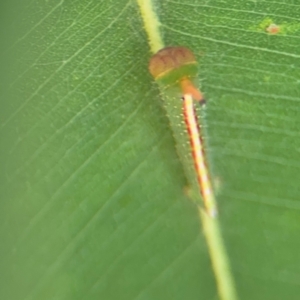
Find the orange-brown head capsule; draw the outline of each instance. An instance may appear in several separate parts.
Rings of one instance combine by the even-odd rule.
[[[181,46],[177,46],[173,47],[167,47],[160,50],[155,54],[151,58],[149,62],[149,70],[152,75],[154,79],[158,79],[162,77],[175,70],[180,70],[184,66],[193,65],[197,65],[196,59],[194,55],[188,48]]]
[[[194,100],[196,100],[200,102],[204,101],[202,93],[196,88],[192,80],[197,77],[197,62],[195,57],[193,53],[188,48],[181,46],[177,46],[175,47],[167,47],[160,50],[154,55],[151,58],[149,62],[149,70],[152,75],[157,82],[164,87],[173,86],[178,86],[183,94],[191,94]]]

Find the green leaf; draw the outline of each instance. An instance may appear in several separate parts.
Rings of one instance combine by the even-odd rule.
[[[79,299],[218,299],[214,278],[206,245],[195,206],[185,195],[186,180],[175,150],[175,144],[157,87],[147,70],[150,51],[137,4],[133,1],[3,0],[0,11],[1,28],[0,133],[1,138],[0,205],[0,300]],[[247,1],[162,1],[158,11],[166,45],[185,45],[193,50],[200,62],[199,78],[208,103],[206,109],[206,150],[216,186],[222,229],[240,299],[298,299],[300,264],[299,182],[298,178],[300,139],[299,97],[300,59],[299,6],[296,1],[275,2]],[[272,23],[283,29],[272,35],[266,30]]]

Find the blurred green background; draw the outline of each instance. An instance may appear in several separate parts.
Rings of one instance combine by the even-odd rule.
[[[0,6],[1,64],[0,97],[0,167],[0,300],[133,299],[137,300],[164,299],[218,299],[207,249],[195,207],[184,194],[186,183],[175,149],[171,130],[163,109],[159,92],[147,69],[150,52],[137,5],[134,1],[2,0]],[[205,140],[215,183],[218,187],[217,198],[220,208],[221,225],[240,299],[251,300],[300,299],[300,204],[299,195],[300,141],[299,94],[300,72],[300,24],[299,19],[300,7],[298,1],[242,1],[200,0],[170,1],[164,0],[157,6],[166,45],[188,45],[200,60],[200,82],[208,102],[206,109]],[[273,22],[282,30],[276,35],[271,35],[265,30]]]

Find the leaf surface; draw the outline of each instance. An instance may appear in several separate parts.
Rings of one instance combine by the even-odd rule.
[[[174,140],[161,101],[158,89],[147,70],[150,53],[137,5],[131,1],[15,1],[2,3],[3,42],[1,82],[1,187],[0,222],[1,250],[0,299],[60,299],[218,299],[208,254],[195,207],[185,195],[186,180],[174,146]],[[158,9],[166,45],[186,45],[194,51],[200,62],[199,78],[208,103],[206,110],[205,135],[206,149],[217,192],[222,228],[240,299],[298,299],[300,266],[299,261],[299,151],[300,147],[299,88],[299,7],[295,1],[276,2],[246,1],[187,1],[163,1]],[[273,36],[266,31],[272,22],[282,29]]]

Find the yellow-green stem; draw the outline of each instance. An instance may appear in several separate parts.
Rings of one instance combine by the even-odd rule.
[[[217,286],[219,296],[221,300],[237,300],[237,296],[232,274],[231,274],[229,261],[221,234],[219,223],[217,217],[210,216],[205,212],[197,201],[194,202],[197,203],[197,207],[202,224],[203,231],[208,245],[208,249],[212,264],[213,270],[215,275]],[[165,46],[159,29],[160,25],[159,19],[155,11],[153,1],[149,0],[137,0],[143,20],[146,33],[147,33],[150,47],[153,54]],[[177,116],[172,116],[173,112],[168,108],[168,104],[165,104],[168,116],[172,119],[177,119]],[[183,132],[174,132],[175,136],[179,136],[187,133]],[[187,159],[182,162],[187,164]],[[178,126],[176,130],[181,130]],[[168,100],[168,97],[162,97]],[[181,144],[176,146],[180,148]]]
[[[152,53],[156,53],[156,52],[164,47],[164,45],[162,37],[160,31],[160,23],[157,15],[155,12],[152,0],[137,0],[143,20],[149,43]]]

